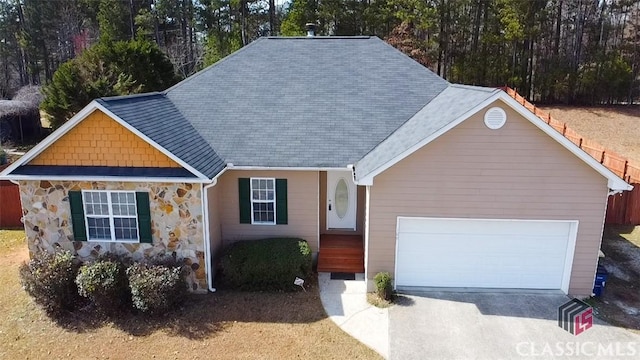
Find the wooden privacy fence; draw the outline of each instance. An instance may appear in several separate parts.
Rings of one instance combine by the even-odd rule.
[[[605,223],[607,224],[630,225],[640,225],[640,164],[630,160],[610,150],[595,142],[581,136],[562,122],[555,119],[548,113],[542,111],[528,101],[514,90],[508,87],[502,87],[501,89],[560,133],[610,170],[627,182],[634,186],[633,190],[614,195],[609,197]]]
[[[22,216],[22,212],[19,191],[19,187],[9,181],[0,181],[0,229],[13,228],[22,228],[23,226],[21,220]],[[0,171],[4,170],[9,165],[0,166]]]

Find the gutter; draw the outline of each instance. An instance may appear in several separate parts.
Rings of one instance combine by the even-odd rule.
[[[202,184],[202,198],[204,222],[205,264],[205,271],[207,278],[207,284],[209,292],[216,292],[216,288],[213,285],[213,280],[212,259],[210,237],[209,220],[208,197],[207,190],[217,185],[219,177],[227,171],[228,167],[226,167],[214,177],[209,184]]]

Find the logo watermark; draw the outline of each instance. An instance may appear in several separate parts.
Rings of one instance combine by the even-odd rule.
[[[640,353],[640,343],[634,342],[615,342],[605,343],[589,341],[583,342],[557,342],[553,343],[547,342],[543,343],[525,342],[521,342],[516,345],[516,351],[519,356],[524,357],[540,357],[544,358],[555,357],[600,358],[607,357],[611,358],[628,357],[636,358]]]
[[[586,303],[578,299],[572,299],[558,308],[558,326],[572,334],[577,336],[592,327],[593,323],[593,308]]]

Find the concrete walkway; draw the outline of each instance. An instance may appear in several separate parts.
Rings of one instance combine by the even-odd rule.
[[[389,358],[389,316],[388,309],[380,309],[368,303],[366,297],[366,286],[364,281],[363,274],[356,274],[356,280],[330,280],[330,273],[319,273],[318,278],[321,301],[329,317],[343,330],[377,352],[385,358]]]

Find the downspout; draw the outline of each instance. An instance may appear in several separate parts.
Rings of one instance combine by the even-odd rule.
[[[216,292],[216,288],[213,287],[212,257],[211,250],[210,238],[209,217],[209,211],[208,190],[216,185],[217,185],[218,179],[228,168],[226,167],[212,179],[210,183],[206,185],[202,184],[202,188],[203,204],[205,245],[205,273],[206,271],[208,290],[211,292]]]
[[[364,235],[365,251],[364,255],[365,255],[364,259],[365,275],[365,286],[368,292],[369,290],[368,267],[369,251],[369,244],[370,222],[370,192],[371,186],[366,184],[365,207],[365,216]]]

